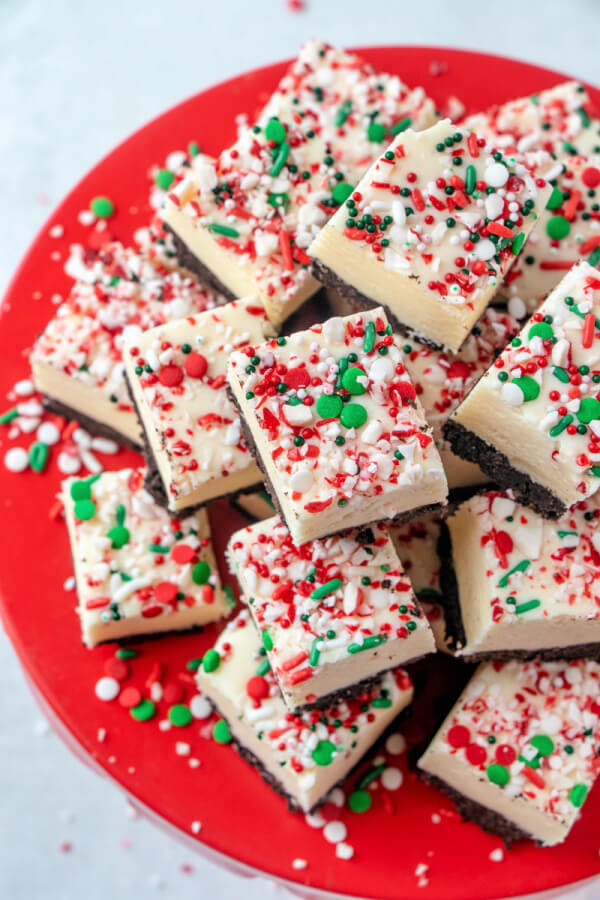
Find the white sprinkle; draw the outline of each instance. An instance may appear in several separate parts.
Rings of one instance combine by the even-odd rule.
[[[103,466],[90,450],[83,450],[81,454],[81,461],[88,470],[94,474],[97,474],[103,471]]]
[[[38,440],[48,445],[55,445],[60,439],[60,431],[54,423],[50,422],[42,422],[38,427],[36,435]]]
[[[178,741],[175,746],[175,751],[178,756],[189,756],[191,752],[191,746],[188,742]]]
[[[345,803],[345,796],[343,791],[339,788],[334,788],[330,793],[327,798],[327,802],[331,803],[337,807],[342,808]]]
[[[518,320],[524,318],[527,312],[527,308],[521,298],[517,296],[512,296],[508,302],[508,311],[511,316]]]
[[[88,432],[81,428],[78,428],[73,431],[72,437],[73,441],[80,447],[88,449],[91,446],[92,440],[91,436]]]
[[[97,681],[95,687],[95,693],[99,700],[107,702],[111,701],[119,695],[120,691],[120,686],[118,681],[112,677],[104,676]]]
[[[307,868],[308,864],[307,860],[301,858],[297,858],[292,861],[292,868],[296,870],[303,870]]]
[[[19,380],[14,386],[13,389],[15,393],[19,396],[29,396],[35,392],[35,387],[33,383],[30,379]]]
[[[393,767],[389,767],[382,772],[381,781],[384,788],[391,791],[394,791],[400,788],[403,782],[403,775],[400,769]]]
[[[433,824],[440,824],[442,820],[441,815],[438,813],[433,813],[431,816],[431,820]]]
[[[64,228],[61,224],[56,224],[49,229],[49,236],[52,238],[61,238],[64,234]]]
[[[305,820],[308,825],[313,828],[322,828],[325,824],[325,820],[322,815],[318,812],[314,813],[307,813],[305,816]]]
[[[196,820],[191,823],[191,829],[192,833],[196,835],[200,833],[202,826],[201,822],[200,822]]]
[[[36,400],[30,400],[18,404],[17,409],[19,416],[30,417],[39,417],[43,414],[44,410],[43,406]]]
[[[484,238],[477,243],[475,247],[474,253],[477,259],[480,260],[486,261],[494,257],[497,251],[496,245],[491,241]]]
[[[347,835],[347,829],[344,823],[340,821],[330,821],[325,826],[323,830],[323,835],[328,842],[336,844],[342,841],[344,841]]]
[[[500,862],[504,860],[504,852],[502,848],[497,848],[491,851],[489,855],[489,859],[494,862]]]
[[[311,471],[307,469],[300,469],[291,476],[290,483],[291,490],[300,493],[304,493],[309,490],[313,483],[313,475]]]
[[[418,863],[415,869],[415,876],[419,877],[427,874],[429,867],[426,863]]]
[[[406,748],[406,742],[404,736],[401,734],[397,733],[389,736],[385,744],[385,748],[388,753],[392,755],[399,755],[405,752]]]
[[[75,587],[76,582],[74,577],[73,576],[69,576],[64,582],[63,586],[64,590],[70,591],[74,589]]]
[[[91,443],[91,448],[101,453],[113,455],[117,453],[120,448],[118,443],[110,439],[101,437],[93,437]]]
[[[28,467],[28,455],[25,449],[19,447],[15,447],[8,450],[5,455],[4,458],[5,467],[10,471],[15,473],[22,472]]]
[[[501,392],[502,398],[506,404],[512,407],[516,407],[522,405],[524,401],[524,395],[520,387],[512,382],[505,382],[502,387]]]
[[[212,705],[206,697],[200,694],[196,694],[191,699],[189,703],[189,707],[193,717],[197,719],[207,719],[212,713]]]
[[[344,842],[339,842],[336,847],[336,857],[343,860],[350,860],[354,855],[354,848],[350,845]]]
[[[96,218],[94,214],[91,210],[83,210],[79,212],[77,217],[80,224],[87,226],[91,225],[95,222]]]
[[[497,188],[501,187],[508,181],[509,175],[507,167],[500,163],[496,162],[489,165],[485,171],[484,178],[488,185]]]
[[[105,740],[107,735],[106,729],[100,727],[97,731],[97,741],[102,744]]]

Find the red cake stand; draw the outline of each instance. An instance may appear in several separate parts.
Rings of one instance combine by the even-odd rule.
[[[500,841],[458,818],[450,803],[439,793],[416,780],[402,756],[393,763],[405,774],[403,786],[395,792],[375,791],[371,810],[363,815],[328,803],[323,818],[343,820],[355,856],[340,860],[320,828],[309,827],[302,815],[289,813],[283,802],[233,750],[211,741],[209,727],[200,720],[185,728],[164,729],[164,703],[153,720],[137,723],[117,700],[107,704],[97,699],[93,688],[116,651],[113,645],[87,651],[81,643],[73,593],[63,587],[72,570],[65,527],[49,517],[61,476],[53,460],[42,476],[30,470],[16,476],[0,464],[0,491],[4,537],[0,578],[0,606],[4,624],[29,679],[54,724],[76,752],[119,784],[142,809],[210,857],[246,874],[267,874],[309,897],[322,894],[410,900],[481,900],[546,890],[590,878],[600,872],[600,789],[594,790],[568,840],[556,849],[540,849],[526,841],[499,856]],[[71,242],[87,243],[91,230],[77,218],[96,195],[107,195],[116,203],[116,213],[107,223],[113,237],[130,243],[134,230],[148,221],[148,169],[194,139],[206,153],[216,153],[234,138],[234,115],[257,111],[286,68],[277,64],[236,77],[189,99],[151,122],[106,156],[69,194],[39,233],[13,279],[2,307],[0,337],[0,394],[28,374],[23,352],[51,315],[53,294],[67,295],[70,284],[62,269]],[[380,69],[397,73],[410,85],[422,85],[444,111],[449,97],[456,94],[471,111],[555,85],[564,75],[505,58],[450,49],[417,47],[384,47],[358,51]],[[128,663],[127,681],[144,690],[160,666],[162,683],[178,682],[190,699],[194,682],[186,663],[202,654],[215,638],[214,628],[199,635],[174,636],[135,645],[140,655]],[[463,676],[452,669],[452,661],[442,659],[416,676],[428,682],[408,729],[417,739],[422,699]],[[229,533],[245,521],[225,502],[217,502],[210,511],[216,547],[220,558]],[[123,451],[109,461],[114,468],[141,462],[135,453]],[[7,447],[4,428],[0,457]],[[600,91],[588,88],[598,104]]]

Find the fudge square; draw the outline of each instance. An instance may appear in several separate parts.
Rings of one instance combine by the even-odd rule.
[[[583,261],[569,272],[481,379],[447,422],[444,432],[456,454],[477,463],[501,487],[512,490],[518,500],[545,516],[557,518],[576,502],[593,494],[600,485],[600,272]]]
[[[214,307],[225,301],[198,284],[190,272],[176,266],[161,244],[151,244],[142,248],[129,248],[113,241],[97,253],[75,245],[65,268],[75,282],[68,297],[61,304],[33,347],[30,360],[37,389],[45,396],[47,405],[64,415],[77,418],[89,430],[138,447],[141,443],[140,429],[127,389],[124,372],[123,349],[126,342],[143,331],[172,319],[194,314]]]
[[[313,706],[329,706],[346,696],[355,696],[381,672],[435,651],[433,636],[384,525],[314,541],[296,548],[285,525],[276,517],[238,531],[230,538],[228,556],[231,571],[237,576],[286,704],[291,710]]]
[[[443,600],[450,608],[448,617],[460,657],[467,659],[511,658],[547,658],[600,657],[600,532],[598,528],[600,513],[600,495],[583,501],[556,521],[546,519],[518,504],[505,493],[487,492],[467,500],[447,519],[451,559],[444,560],[441,571]],[[452,566],[456,581],[452,583]]]
[[[147,487],[158,502],[175,512],[204,503],[211,499],[241,490],[262,482],[262,477],[242,435],[239,415],[227,394],[226,373],[228,356],[235,349],[260,342],[273,333],[261,302],[256,297],[231,302],[217,309],[164,324],[135,337],[125,352],[126,374],[145,439],[149,467]]]
[[[487,831],[498,834],[508,843],[529,836],[546,847],[563,842],[576,820],[600,769],[597,747],[600,737],[600,666],[595,661],[575,660],[570,662],[489,662],[479,667],[418,764],[425,777],[452,797],[463,817],[474,821]]]
[[[80,479],[68,479],[63,482],[62,495],[74,566],[81,624],[84,644],[90,648],[101,642],[142,635],[194,628],[216,620],[228,614],[229,604],[222,588],[212,547],[207,515],[202,509],[183,519],[175,519],[155,503],[144,487],[144,471],[135,469],[124,469]]]
[[[255,628],[250,622],[247,610],[243,610],[222,632],[213,649],[206,653],[196,676],[199,690],[210,699],[223,719],[216,722],[213,732],[215,739],[223,743],[233,741],[243,758],[255,766],[268,784],[287,799],[290,808],[310,812],[323,803],[331,789],[343,780],[392,722],[412,701],[413,691],[411,680],[403,668],[387,672],[356,699],[341,699],[329,709],[300,712],[292,716],[284,703]]]
[[[316,238],[308,251],[315,260],[314,272],[324,283],[361,308],[382,304],[399,328],[435,345],[457,350],[463,343],[520,252],[551,192],[543,179],[534,177],[523,162],[511,162],[474,133],[462,130],[446,119],[419,133],[408,130],[397,137],[364,176],[357,187]]]
[[[182,261],[219,290],[234,298],[260,293],[272,322],[277,326],[321,286],[309,273],[310,259],[305,252],[317,232],[342,203],[389,138],[409,126],[417,130],[435,122],[435,105],[420,88],[409,89],[394,75],[378,72],[357,56],[313,40],[302,48],[252,127],[244,127],[238,139],[213,162],[195,160],[189,175],[170,189],[162,215],[164,223],[173,232]]]
[[[347,528],[402,515],[408,518],[424,507],[437,507],[447,499],[447,485],[440,457],[405,367],[398,339],[393,336],[383,310],[376,309],[345,318],[333,318],[306,331],[271,340],[260,346],[231,354],[227,377],[277,506],[297,545]]]

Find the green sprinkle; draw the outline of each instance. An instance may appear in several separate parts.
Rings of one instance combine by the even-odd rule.
[[[369,141],[380,143],[385,139],[385,134],[386,130],[384,125],[375,121],[371,121],[367,130],[367,137]]]
[[[351,810],[356,813],[362,813],[366,812],[370,809],[372,802],[371,794],[367,791],[363,790],[356,790],[350,794],[348,801],[348,805]]]
[[[309,656],[309,662],[311,666],[317,666],[319,662],[320,655],[319,646],[322,638],[318,637],[313,641],[311,648]]]
[[[518,614],[522,614],[537,608],[541,606],[541,601],[538,599],[533,599],[520,604],[515,606],[515,612]]]
[[[366,637],[363,643],[351,643],[347,648],[349,653],[354,654],[364,650],[371,649],[380,645],[386,640],[386,636],[382,634],[377,635],[373,635]]]
[[[280,144],[278,153],[270,170],[271,177],[275,177],[279,175],[285,164],[289,154],[290,146],[287,141],[284,141]]]
[[[537,735],[531,738],[530,743],[537,751],[540,757],[549,756],[554,750],[554,743],[552,739],[546,735]]]
[[[315,763],[320,766],[325,766],[330,765],[337,751],[336,747],[333,743],[327,740],[320,740],[312,752],[312,758]]]
[[[348,199],[353,190],[353,186],[346,182],[340,182],[333,187],[332,198],[336,204],[341,205]]]
[[[405,117],[392,125],[390,129],[390,133],[394,136],[404,131],[409,128],[412,123],[411,117]]]
[[[341,358],[338,362],[338,370],[335,387],[339,390],[342,386],[342,379],[344,374],[348,367],[348,358]]]
[[[179,727],[185,727],[192,723],[192,715],[188,707],[183,704],[175,704],[168,709],[168,718],[172,725]]]
[[[369,321],[366,326],[364,331],[363,352],[367,354],[371,353],[374,346],[376,333],[374,321]]]
[[[530,341],[533,337],[537,336],[544,340],[554,337],[554,331],[551,325],[544,321],[535,323],[528,329],[528,338]]]
[[[262,630],[262,643],[265,650],[270,651],[273,649],[273,642],[271,637],[267,629]]]
[[[539,384],[534,379],[526,375],[513,379],[512,383],[518,387],[522,391],[525,403],[536,399],[539,396],[540,390]]]
[[[193,672],[198,671],[202,664],[202,657],[197,657],[190,660],[186,663],[186,670]]]
[[[519,233],[512,241],[511,246],[511,250],[513,255],[518,255],[523,247],[525,240],[525,233]]]
[[[265,128],[265,136],[267,140],[280,144],[285,140],[286,134],[286,127],[280,122],[278,118],[272,117],[268,122]]]
[[[340,418],[342,425],[347,428],[359,428],[367,421],[367,412],[365,408],[359,404],[347,403],[342,410]]]
[[[199,154],[200,150],[199,144],[195,141],[190,141],[188,144],[188,153],[191,157],[195,157]]]
[[[562,204],[563,200],[563,193],[556,185],[553,189],[549,199],[546,205],[546,209],[551,210],[558,208]]]
[[[36,441],[31,444],[28,454],[29,462],[32,469],[38,473],[42,473],[46,467],[49,455],[49,449],[48,445],[40,441]]]
[[[108,219],[114,214],[115,208],[114,204],[107,196],[97,196],[90,201],[90,210],[99,218],[104,219]]]
[[[498,583],[498,587],[503,588],[507,588],[510,577],[517,572],[524,572],[528,568],[530,564],[530,560],[524,559],[516,565],[500,579]]]
[[[351,111],[352,107],[352,103],[349,99],[338,109],[336,116],[335,123],[337,127],[341,127],[345,122]]]
[[[268,203],[272,206],[276,208],[286,208],[289,204],[289,197],[287,193],[268,193]]]
[[[229,237],[235,238],[239,237],[239,231],[234,228],[228,226],[222,225],[215,223],[211,223],[208,227],[209,231],[218,234]]]
[[[560,435],[567,427],[573,420],[573,415],[567,414],[561,418],[557,424],[548,432],[551,437],[556,437]]]
[[[488,779],[493,783],[500,786],[505,786],[510,781],[510,775],[508,769],[504,766],[500,764],[493,764],[488,766],[486,772]]]
[[[310,599],[317,600],[323,599],[338,590],[342,587],[342,580],[337,578],[331,580],[315,589],[310,595]]]
[[[389,708],[392,704],[391,699],[382,697],[373,699],[370,705],[374,708]],[[411,624],[415,623],[408,623]]]
[[[600,402],[598,399],[591,397],[586,397],[581,400],[579,408],[576,414],[579,421],[584,424],[588,424],[593,421],[600,419]]]
[[[365,773],[358,783],[358,788],[362,790],[379,777],[387,767],[386,764],[382,763],[372,768]]]
[[[546,225],[546,231],[551,239],[560,240],[568,236],[570,232],[571,228],[569,221],[563,216],[558,215],[550,218]]]
[[[260,664],[257,670],[257,674],[261,676],[265,676],[269,672],[270,668],[270,664],[268,659],[264,659]]]
[[[94,517],[96,511],[96,507],[94,501],[87,499],[82,499],[75,502],[73,510],[75,518],[81,521],[87,521]]]
[[[202,665],[204,672],[209,673],[216,671],[219,667],[221,658],[218,652],[214,648],[210,648],[205,654],[202,660]]]
[[[4,425],[8,424],[18,416],[18,412],[17,407],[12,407],[14,408],[8,410],[0,416],[0,424]]]
[[[70,488],[70,493],[71,499],[75,502],[82,500],[89,500],[91,497],[91,489],[89,481],[79,480],[74,482],[73,482]]]
[[[367,377],[365,371],[360,367],[354,366],[345,370],[342,379],[342,385],[344,389],[348,391],[351,395],[358,396],[366,393],[366,388],[362,382]]]
[[[476,170],[473,165],[468,165],[465,172],[465,190],[467,194],[472,194],[475,189],[477,179]]]
[[[552,371],[552,373],[557,379],[563,383],[569,383],[570,380],[567,372],[563,367],[555,366]]]
[[[168,169],[164,168],[158,170],[155,176],[155,182],[158,187],[163,190],[169,190],[175,179],[175,174]]]
[[[227,722],[223,719],[219,719],[215,724],[212,732],[214,740],[218,743],[223,744],[229,744],[232,740],[232,736]]]
[[[593,250],[593,251],[588,258],[589,265],[596,266],[600,263],[600,245]]]
[[[166,554],[170,553],[170,548],[166,546],[151,544],[148,548],[150,552],[160,554]]]
[[[232,589],[230,585],[226,584],[222,587],[226,596],[229,607],[232,609],[236,606],[236,600]]]
[[[202,560],[196,563],[192,571],[192,577],[195,584],[199,585],[203,585],[207,583],[210,576],[210,566],[206,561]]]
[[[316,409],[319,416],[323,419],[338,418],[342,410],[343,405],[342,398],[337,394],[323,394],[317,399]]]
[[[143,698],[140,703],[130,709],[130,715],[137,721],[141,722],[150,720],[155,715],[156,709],[155,704],[149,699]]]
[[[112,543],[112,547],[115,549],[120,549],[128,543],[130,539],[130,532],[124,525],[116,525],[108,531],[107,535],[110,539]]]
[[[588,787],[585,785],[580,783],[573,786],[569,793],[569,799],[572,805],[578,808],[584,805],[588,792]]]
[[[138,657],[138,651],[131,648],[118,648],[115,654],[118,659],[126,660],[133,659]]]

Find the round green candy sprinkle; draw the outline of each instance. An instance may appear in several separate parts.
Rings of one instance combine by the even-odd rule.
[[[202,661],[202,665],[204,672],[209,673],[216,671],[220,664],[220,656],[218,652],[212,648],[205,653]]]
[[[489,780],[493,783],[500,786],[505,786],[510,781],[510,775],[508,769],[504,766],[500,764],[493,764],[487,767],[486,773]]]
[[[155,182],[158,187],[163,190],[169,190],[175,179],[175,174],[168,169],[164,168],[158,170],[155,176]]]
[[[271,118],[265,128],[265,136],[267,140],[271,140],[280,145],[285,140],[286,134],[285,126],[276,118]]]
[[[365,408],[359,404],[351,403],[347,403],[342,410],[340,418],[342,425],[347,428],[360,428],[367,420],[367,412]]]
[[[82,499],[75,502],[73,511],[75,518],[81,521],[87,521],[94,517],[96,511],[96,507],[94,501],[87,499]]]
[[[518,386],[521,390],[523,394],[525,403],[534,400],[539,396],[540,388],[537,382],[529,376],[523,376],[515,379],[514,378],[512,383]]]
[[[569,793],[569,800],[575,807],[580,808],[584,803],[586,799],[588,791],[588,787],[585,785],[580,783],[573,786]]]
[[[554,338],[554,332],[551,325],[543,321],[534,323],[529,329],[528,334],[528,338],[530,341],[533,337],[537,336],[544,340]]]
[[[195,564],[192,573],[192,577],[195,584],[199,585],[203,585],[207,583],[210,576],[210,566],[206,561],[202,560]]]
[[[114,204],[108,197],[102,196],[97,196],[90,201],[90,209],[98,218],[105,219],[109,218],[113,215],[115,210]]]
[[[70,490],[71,499],[76,502],[80,500],[89,500],[91,497],[91,486],[89,482],[81,480],[79,480],[72,483]]]
[[[584,424],[588,424],[593,421],[600,419],[600,402],[598,399],[591,397],[586,397],[581,400],[579,408],[576,414],[578,420]]]
[[[317,401],[316,408],[318,415],[323,419],[338,418],[342,410],[343,404],[341,397],[337,394],[322,394]]]
[[[229,744],[232,740],[232,736],[227,722],[223,719],[219,719],[214,726],[212,734],[215,741],[221,744]]]
[[[567,219],[563,216],[558,215],[550,218],[546,225],[546,230],[550,238],[557,240],[560,240],[569,235],[571,226]]]
[[[130,709],[130,715],[136,720],[141,722],[150,720],[154,716],[156,709],[155,705],[151,699],[143,698],[140,703]]]
[[[350,794],[348,801],[348,805],[351,810],[356,813],[362,813],[366,812],[370,809],[372,802],[371,794],[365,790],[356,790]]]
[[[361,383],[362,379],[366,379],[366,374],[364,370],[357,366],[353,366],[345,370],[342,376],[342,387],[348,391],[352,395],[358,396],[366,393],[366,387]]]
[[[378,122],[372,121],[369,125],[367,131],[367,136],[369,141],[374,142],[381,143],[384,139],[386,130],[384,125]]]
[[[537,751],[540,756],[548,756],[554,751],[554,743],[552,739],[545,735],[537,735],[531,738],[530,743]]]
[[[348,199],[354,188],[348,183],[342,181],[335,185],[332,192],[332,199],[339,205],[343,204]]]
[[[320,740],[312,752],[312,758],[315,763],[320,766],[327,766],[332,762],[336,749],[334,744],[327,740]]]
[[[174,704],[168,711],[168,718],[171,723],[172,724],[177,727],[184,727],[189,725],[192,721],[192,715],[188,707],[183,704]]]
[[[112,547],[115,549],[120,549],[128,543],[130,539],[130,532],[124,525],[117,525],[110,529],[107,534],[112,542]]]

